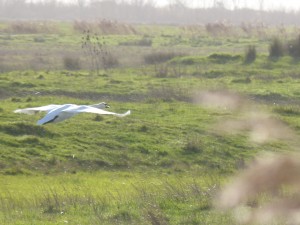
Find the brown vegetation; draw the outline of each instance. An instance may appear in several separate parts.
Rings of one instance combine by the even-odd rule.
[[[287,155],[283,154],[279,155],[271,155],[270,154],[257,158],[251,165],[224,188],[220,195],[216,204],[218,208],[226,209],[238,207],[244,205],[244,213],[240,212],[237,216],[239,222],[250,224],[256,223],[263,224],[272,224],[276,221],[286,224],[299,224],[300,222],[299,218],[300,202],[299,196],[300,164],[300,159],[299,155]],[[258,196],[263,193],[269,197],[269,200],[260,202]],[[245,204],[256,201],[256,204],[251,204],[252,207],[245,207]],[[287,192],[283,191],[285,190],[290,190]]]
[[[103,35],[122,35],[137,34],[137,32],[133,26],[128,24],[110,20],[103,19],[101,20],[91,21],[79,20],[75,20],[73,23],[73,29],[79,33],[83,33],[87,31],[94,32]]]

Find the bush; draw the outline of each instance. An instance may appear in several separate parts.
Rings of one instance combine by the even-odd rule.
[[[299,59],[300,57],[300,34],[297,39],[291,42],[288,46],[289,55],[293,57],[294,58]]]
[[[251,45],[249,45],[246,50],[245,57],[245,63],[251,63],[255,61],[256,57],[256,50],[255,46]]]
[[[98,75],[101,68],[106,70],[110,68],[117,67],[119,64],[118,58],[113,55],[109,50],[107,46],[104,38],[97,34],[93,34],[89,31],[85,31],[84,36],[82,38],[82,48],[85,53],[86,54],[91,66],[91,69],[94,69]]]
[[[80,64],[80,63],[79,59],[74,57],[67,56],[63,58],[64,68],[68,70],[77,70],[81,69]]]
[[[284,48],[282,43],[278,38],[274,38],[271,43],[269,49],[269,58],[279,58],[283,56],[284,54]]]
[[[183,56],[183,54],[182,53],[166,52],[154,52],[149,54],[148,54],[144,56],[144,59],[145,63],[149,64],[153,64],[162,63],[166,62],[174,58],[179,56]]]

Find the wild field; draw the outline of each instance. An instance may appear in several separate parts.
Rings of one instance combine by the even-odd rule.
[[[300,126],[300,79],[298,29],[294,27],[232,27],[219,24],[212,24],[205,26],[183,26],[133,25],[104,21],[98,22],[4,22],[0,24],[0,135],[0,218],[1,224],[160,224],[235,224],[231,213],[220,212],[213,203],[219,191],[232,175],[245,167],[260,152],[284,153],[297,151],[299,145],[298,138]],[[122,118],[81,114],[57,124],[35,125],[44,114],[27,115],[13,113],[15,109],[52,104],[94,104],[103,101],[108,102],[111,111],[122,113],[130,109],[132,115]],[[272,121],[271,129],[275,132],[258,132],[251,122],[241,125],[231,121],[245,121],[248,115],[263,114]],[[260,121],[259,125],[271,126]]]

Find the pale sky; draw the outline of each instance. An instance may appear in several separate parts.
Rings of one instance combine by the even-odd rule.
[[[258,9],[260,8],[260,3],[263,2],[263,7],[264,9],[275,10],[279,9],[292,10],[299,10],[300,8],[300,0],[180,0],[178,1],[183,2],[187,5],[191,7],[208,7],[212,6],[214,2],[223,2],[226,8],[233,8],[234,3],[235,3],[240,7],[248,7]],[[144,0],[144,2],[154,2],[158,6],[164,6],[172,2],[176,2],[176,0]],[[68,3],[75,3],[79,1],[77,0],[59,0],[57,1]],[[128,0],[126,1],[132,2],[139,1],[141,0]],[[33,0],[36,1],[48,1],[46,0]],[[122,0],[116,0],[117,2],[122,1]],[[85,0],[88,2],[91,0]]]

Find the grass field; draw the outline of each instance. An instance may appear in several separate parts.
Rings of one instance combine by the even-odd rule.
[[[263,34],[256,30],[249,34],[238,28],[225,32],[210,33],[203,27],[149,26],[134,25],[135,32],[127,34],[123,32],[103,35],[98,31],[90,40],[88,47],[81,47],[87,35],[75,30],[72,23],[51,23],[35,28],[34,32],[24,32],[27,25],[22,24],[23,30],[14,30],[9,22],[1,24],[0,47],[0,100],[0,132],[1,136],[0,149],[0,224],[234,224],[230,213],[221,213],[213,207],[213,200],[227,179],[259,153],[267,151],[274,152],[288,152],[298,150],[297,138],[275,138],[262,143],[252,142],[249,130],[225,133],[217,131],[216,127],[224,121],[243,119],[248,110],[261,111],[280,121],[298,137],[300,126],[300,69],[298,60],[288,55],[273,60],[268,57],[268,47],[274,35],[281,36],[275,28],[265,28]],[[42,114],[30,115],[12,113],[15,109],[51,104],[69,103],[92,104],[103,101],[109,103],[111,111],[122,113],[130,109],[133,114],[123,118],[89,115],[79,115],[61,123],[36,126]],[[198,93],[219,90],[234,92],[250,102],[245,109],[232,110],[226,107],[207,108],[197,102]],[[244,63],[245,51],[248,45],[255,45],[257,52],[255,62]],[[296,31],[287,27],[287,42],[296,37]],[[101,58],[111,54],[119,64],[111,64]],[[97,48],[98,53],[93,52],[89,47]],[[103,65],[110,66],[103,70]]]

